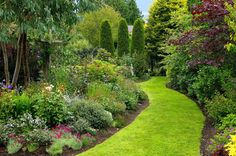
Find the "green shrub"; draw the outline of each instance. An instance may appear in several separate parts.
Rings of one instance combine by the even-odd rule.
[[[106,110],[110,112],[114,115],[116,115],[121,114],[125,112],[126,108],[125,104],[121,102],[117,99],[118,93],[114,91],[113,90],[112,88],[116,87],[112,84],[97,83],[95,82],[96,83],[91,83],[88,88],[88,92],[87,95],[89,99],[96,101],[104,107],[105,109]]]
[[[29,96],[23,93],[22,95],[13,96],[12,99],[13,104],[14,106],[14,110],[15,114],[14,117],[16,117],[20,115],[22,115],[27,112],[30,112],[32,108],[31,109],[32,105],[31,107],[31,101]]]
[[[112,54],[113,55],[115,50],[114,45],[113,39],[112,36],[111,27],[109,21],[106,20],[101,23],[100,36],[100,48],[102,48],[106,50]]]
[[[109,127],[113,121],[112,116],[110,112],[104,110],[102,106],[98,104],[91,101],[87,101],[83,100],[82,101],[78,101],[71,106],[72,111],[73,111],[75,116],[79,116],[87,120],[91,125],[94,128],[100,129]]]
[[[86,68],[83,66],[77,66],[76,69],[76,74],[78,77],[78,79],[82,79],[86,81],[87,82],[99,81],[108,83],[112,83],[116,82],[118,78],[118,74],[116,70],[117,67],[114,65],[107,62],[98,60],[95,60],[88,64]],[[86,73],[86,77],[82,77],[84,76],[84,73]]]
[[[126,124],[124,117],[120,116],[119,116],[115,118],[112,124],[113,127],[118,128],[123,128]]]
[[[7,144],[7,150],[8,154],[14,154],[18,152],[23,146],[22,144],[15,140],[11,139],[10,139]]]
[[[78,133],[83,133],[87,132],[87,131],[90,127],[90,123],[86,120],[80,117],[76,117],[75,121],[74,121],[70,123],[70,127],[72,128],[73,132]]]
[[[77,87],[77,82],[75,82],[73,75],[74,74],[73,69],[72,67],[68,66],[59,66],[61,67],[56,66],[52,66],[50,69],[50,75],[49,80],[51,84],[52,84],[57,88],[61,86],[63,86],[67,92],[67,93],[72,94],[76,91]]]
[[[189,57],[186,53],[182,52],[175,52],[174,54],[170,55],[165,58],[165,62],[167,71],[167,75],[170,80],[170,84],[169,85],[174,89],[179,90],[182,92],[188,93],[187,92],[190,86],[192,86],[192,85],[196,76],[196,72],[194,69],[190,69],[190,67],[186,65],[186,61],[187,63],[190,59]],[[190,92],[189,91],[190,96],[192,96],[194,95]]]
[[[81,149],[82,145],[81,141],[80,141],[75,137],[71,135],[67,135],[62,138],[60,139],[55,139],[52,144],[47,150],[47,151],[49,154],[54,156],[55,155],[59,155],[63,153],[63,148],[66,147],[70,148],[74,150],[78,150]]]
[[[137,90],[137,94],[138,96],[139,102],[142,102],[148,100],[148,96],[147,95],[144,91],[140,90]]]
[[[9,92],[11,93],[3,93],[0,98],[0,120],[6,120],[14,116],[15,113],[13,112],[15,112],[13,103],[12,99],[14,95],[14,92]]]
[[[81,140],[83,147],[85,147],[92,143],[96,141],[97,140],[88,134],[86,134],[81,136]]]
[[[231,80],[231,76],[229,71],[215,67],[209,66],[205,66],[199,69],[198,75],[193,84],[192,87],[193,92],[201,103],[202,103],[207,99],[205,98],[211,99],[213,98],[216,93],[216,92],[223,93],[226,91],[226,87]]]
[[[128,110],[135,110],[137,106],[139,99],[138,94],[138,90],[139,90],[135,83],[133,81],[124,79],[122,80],[120,80],[118,84],[120,86],[116,89],[118,90],[114,90],[118,93],[118,100],[122,102],[123,103],[125,103],[127,111]]]
[[[24,137],[28,144],[29,143],[36,143],[42,145],[49,145],[52,141],[52,135],[50,131],[46,129],[34,129],[30,131],[29,131],[26,133],[24,133]]]
[[[118,53],[119,57],[123,57],[121,56],[125,55],[129,54],[129,38],[128,27],[127,23],[125,19],[122,19],[119,23],[118,38],[118,45],[117,50],[118,48]]]
[[[41,146],[37,143],[31,143],[27,145],[27,150],[30,152],[35,152],[38,148],[39,150],[39,146]]]
[[[133,54],[133,71],[136,77],[140,78],[141,79],[146,79],[147,76],[148,78],[147,72],[148,66],[146,53],[145,55],[144,51],[143,53],[137,54],[138,53]]]
[[[37,117],[35,118],[30,114],[27,113],[22,116],[18,116],[20,117],[16,119],[9,119],[3,123],[2,124],[2,128],[0,130],[1,134],[5,137],[6,140],[8,140],[7,135],[12,133],[13,134],[20,135],[24,133],[26,133],[35,129],[45,129],[46,127],[46,122],[43,120]]]
[[[228,115],[222,119],[221,120],[219,127],[220,130],[223,130],[229,128],[236,128],[236,114],[230,114]]]
[[[229,114],[236,114],[236,102],[235,102],[230,99],[226,98],[222,95],[217,95],[211,100],[206,101],[206,107],[210,117],[214,119],[217,123],[218,122],[223,118],[227,116]]]
[[[40,93],[36,94],[32,97],[33,101],[33,109],[34,115],[48,122],[46,123],[52,126],[55,125],[62,123],[67,120],[68,114],[68,108],[61,94],[57,92],[49,92],[47,93]]]

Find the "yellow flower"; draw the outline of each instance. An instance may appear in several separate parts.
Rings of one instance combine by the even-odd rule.
[[[236,156],[236,135],[232,135],[231,138],[231,142],[226,145],[225,147],[229,153],[229,156]]]

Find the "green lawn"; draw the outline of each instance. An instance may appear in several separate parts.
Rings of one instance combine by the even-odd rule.
[[[141,84],[141,86],[148,95],[150,100],[150,106],[145,111],[141,113],[133,123],[110,138],[103,143],[88,151],[79,155],[80,156],[200,156],[200,142],[202,127],[203,129],[204,117],[195,103],[185,96],[175,91],[165,87],[166,82],[166,78],[162,77],[157,77]]]

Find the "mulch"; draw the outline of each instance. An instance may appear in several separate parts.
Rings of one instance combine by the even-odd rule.
[[[207,150],[209,145],[210,140],[212,139],[215,134],[216,136],[217,131],[212,120],[212,119],[209,118],[206,108],[202,106],[199,103],[199,106],[204,115],[206,119],[205,120],[204,127],[202,131],[201,148],[201,155],[204,156],[212,156],[210,152]]]
[[[95,137],[96,140],[97,141],[86,147],[81,149],[80,151],[76,151],[69,149],[65,148],[63,153],[62,156],[74,156],[78,154],[86,151],[94,147],[99,144],[100,144],[122,129],[124,128],[119,129],[117,128],[108,128],[107,130],[99,131]],[[149,101],[144,101],[140,103],[139,102],[137,109],[138,110],[127,112],[124,117],[126,125],[125,126],[125,127],[132,123],[136,118],[143,110],[149,106]],[[32,153],[22,151],[22,150],[15,154],[10,155],[12,156],[49,156],[46,152],[46,148],[48,147],[40,147],[36,152]],[[9,154],[7,154],[6,149],[2,147],[0,147],[0,156],[9,156]]]

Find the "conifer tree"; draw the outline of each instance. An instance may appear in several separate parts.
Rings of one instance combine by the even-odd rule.
[[[131,52],[132,56],[135,52],[138,55],[144,52],[145,46],[145,45],[144,24],[143,20],[139,19],[137,19],[134,24],[132,36]]]
[[[146,46],[148,53],[149,61],[149,65],[151,69],[152,73],[154,70],[154,68],[160,69],[162,66],[160,63],[163,59],[166,54],[162,47],[163,44],[166,43],[169,38],[168,29],[173,29],[175,26],[175,24],[170,22],[171,17],[171,13],[177,9],[184,1],[176,0],[155,0],[149,11],[149,15],[147,24],[145,28],[146,36]]]
[[[114,54],[115,48],[114,49],[114,44],[112,36],[111,27],[109,21],[106,20],[102,22],[100,32],[100,48],[102,48],[106,50],[112,54]]]
[[[122,19],[119,24],[118,37],[118,53],[119,57],[121,57],[125,54],[128,54],[129,52],[129,38],[128,27],[127,23],[125,19]]]

